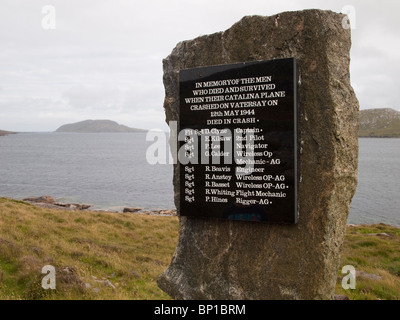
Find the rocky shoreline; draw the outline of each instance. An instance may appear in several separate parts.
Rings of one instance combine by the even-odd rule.
[[[47,195],[37,197],[28,197],[21,200],[23,201],[42,208],[62,210],[73,211],[83,211],[88,210],[92,206],[87,204],[67,203],[60,203],[55,201],[55,199]],[[176,210],[170,209],[164,209],[150,210],[142,208],[136,207],[125,207],[122,212],[125,213],[132,213],[149,215],[170,216],[176,216]],[[91,211],[103,212],[107,212],[122,213],[118,211],[113,211],[92,209]]]

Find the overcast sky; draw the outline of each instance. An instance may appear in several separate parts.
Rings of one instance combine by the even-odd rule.
[[[53,131],[63,124],[89,119],[110,119],[131,127],[167,129],[163,108],[164,90],[162,82],[162,59],[168,55],[179,41],[192,39],[198,36],[225,30],[246,15],[272,15],[280,12],[312,8],[329,9],[340,13],[347,4],[354,8],[355,27],[352,31],[351,80],[359,100],[361,109],[389,107],[400,110],[399,96],[400,88],[400,31],[400,0],[350,0],[346,1],[280,0],[129,0],[0,0],[0,129],[18,131]],[[45,5],[51,5],[55,10],[55,27],[51,13]]]

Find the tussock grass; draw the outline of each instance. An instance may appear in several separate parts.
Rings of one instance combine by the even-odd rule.
[[[157,287],[156,279],[166,268],[171,260],[177,242],[178,228],[178,219],[174,217],[162,217],[123,213],[113,213],[82,211],[66,211],[39,208],[21,201],[0,198],[0,299],[119,299],[168,299],[171,298]],[[357,271],[356,290],[344,290],[341,285],[344,275],[338,270],[336,294],[343,294],[352,299],[400,299],[400,228],[381,224],[375,225],[348,227],[343,249],[341,265],[353,265]],[[53,265],[56,269],[56,290],[44,290],[40,285],[44,276],[41,272],[44,265]]]
[[[159,217],[134,214],[125,214],[82,211],[68,211],[44,209],[19,201],[0,198],[0,299],[168,299],[169,297],[156,286],[156,278],[165,270],[170,261],[176,245],[178,228],[178,221],[176,217]],[[56,269],[56,290],[44,290],[41,286],[42,279],[45,275],[40,272],[45,265],[53,265]]]
[[[344,275],[339,272],[336,289],[336,293],[346,295],[352,300],[374,300],[378,299],[387,300],[400,300],[400,228],[382,224],[376,225],[364,225],[348,227],[342,254],[342,266],[347,265],[352,265],[356,270],[356,289],[343,290],[341,283]]]

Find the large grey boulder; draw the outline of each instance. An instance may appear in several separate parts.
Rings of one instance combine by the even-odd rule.
[[[343,15],[329,11],[306,10],[295,12],[287,12],[268,17],[260,16],[245,17],[228,30],[179,43],[163,62],[166,95],[164,105],[167,122],[179,120],[179,87],[178,78],[180,69],[248,61],[295,57],[299,63],[301,77],[300,96],[301,180],[299,190],[299,223],[295,225],[275,225],[206,219],[196,219],[180,216],[179,241],[170,266],[158,279],[158,286],[176,299],[332,299],[340,260],[340,255],[350,203],[355,191],[357,182],[358,136],[358,102],[351,86],[349,70],[350,30],[342,27]],[[179,177],[176,165],[174,171],[175,202],[179,211]],[[172,144],[177,137],[171,136]]]

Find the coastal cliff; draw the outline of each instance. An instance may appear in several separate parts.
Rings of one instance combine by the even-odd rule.
[[[360,130],[359,137],[400,137],[400,112],[393,109],[387,108],[383,108],[379,109],[360,110]]]

